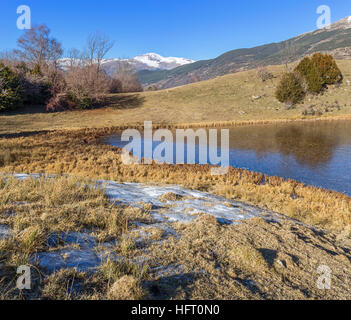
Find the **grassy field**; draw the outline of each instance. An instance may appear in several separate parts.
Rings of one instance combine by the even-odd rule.
[[[350,295],[347,281],[351,270],[350,241],[340,240],[334,233],[328,233],[298,224],[290,219],[281,220],[282,225],[260,218],[247,220],[238,225],[221,225],[213,216],[203,215],[190,224],[172,223],[178,235],[165,235],[164,229],[147,230],[153,234],[140,242],[139,234],[133,234],[136,222],[151,223],[150,208],[133,208],[110,203],[102,191],[94,186],[94,182],[88,179],[59,176],[54,178],[45,177],[21,181],[11,178],[0,178],[0,223],[11,227],[15,234],[7,239],[0,240],[0,299],[90,300],[161,299],[348,299]],[[45,269],[29,259],[38,252],[53,252],[72,247],[62,239],[53,245],[49,243],[53,235],[69,232],[83,232],[90,229],[102,248],[104,241],[116,241],[113,249],[123,260],[107,260],[93,272],[64,269],[47,276]],[[333,290],[321,291],[316,287],[317,269],[321,263],[331,266],[333,271]],[[24,264],[32,266],[32,290],[19,291],[16,287],[17,267]],[[182,266],[181,274],[172,275],[174,266]],[[73,244],[74,250],[85,250],[82,243]],[[144,264],[133,262],[138,256]],[[164,274],[158,272],[160,265]]]
[[[351,61],[347,60],[337,61],[344,75],[344,83],[339,88],[331,87],[323,95],[315,96],[308,96],[304,105],[299,105],[293,110],[285,110],[284,105],[278,102],[274,97],[274,93],[281,74],[285,71],[285,66],[273,66],[268,68],[277,78],[263,83],[257,76],[257,70],[227,75],[213,80],[205,81],[167,90],[124,95],[111,95],[106,107],[94,110],[53,113],[45,113],[42,108],[30,108],[19,113],[0,115],[0,134],[31,131],[84,128],[94,127],[98,128],[116,126],[141,124],[145,121],[152,121],[158,124],[178,124],[213,125],[213,123],[224,124],[291,119],[291,120],[309,118],[302,115],[302,110],[309,105],[315,105],[323,111],[321,118],[351,118],[351,104],[349,100],[351,88],[346,80],[351,80]],[[335,105],[336,99],[341,109],[331,108],[327,114],[323,108],[327,105]]]
[[[144,297],[159,299],[346,299],[350,297],[348,282],[351,265],[351,198],[341,194],[307,186],[296,182],[233,168],[225,176],[211,176],[210,166],[186,165],[122,165],[120,149],[101,143],[105,136],[118,132],[121,127],[142,124],[145,119],[160,125],[205,126],[303,119],[301,105],[289,112],[272,97],[278,78],[265,83],[257,79],[255,70],[226,76],[212,80],[164,91],[110,96],[109,107],[81,112],[44,113],[40,108],[25,110],[20,114],[0,115],[0,173],[6,175],[16,173],[42,173],[59,175],[54,179],[29,180],[25,182],[0,177],[0,225],[9,225],[14,231],[14,237],[0,241],[0,299],[139,299]],[[78,232],[91,228],[101,244],[108,239],[120,244],[113,249],[127,259],[145,252],[145,246],[137,247],[129,238],[133,226],[130,221],[147,221],[148,210],[112,205],[99,189],[88,187],[97,179],[154,184],[176,184],[192,189],[206,191],[280,213],[316,228],[287,219],[280,224],[260,219],[248,220],[238,226],[223,225],[206,215],[187,225],[179,224],[177,230],[181,237],[171,236],[165,241],[151,241],[146,249],[155,265],[169,266],[180,265],[184,268],[181,278],[156,275],[133,264],[107,261],[94,275],[73,270],[63,270],[41,281],[41,269],[32,279],[38,283],[37,290],[26,294],[15,289],[16,267],[27,263],[31,254],[51,249],[47,245],[49,236],[58,232]],[[345,78],[344,84],[337,88],[330,88],[323,96],[307,97],[306,104],[313,104],[321,108],[338,100],[339,107],[317,117],[332,119],[351,118],[350,89],[346,80],[351,79],[351,61],[340,61]],[[333,267],[333,289],[327,292],[316,289],[316,269],[322,263]],[[277,77],[285,68],[277,66],[270,69]],[[163,233],[156,229],[153,240],[158,240]],[[81,290],[72,294],[73,284],[77,284]]]
[[[50,242],[50,237],[56,234],[68,234],[68,232],[81,232],[85,230],[91,230],[101,244],[107,241],[121,241],[121,246],[115,249],[122,255],[127,253],[123,250],[125,239],[123,235],[127,234],[130,227],[128,221],[145,221],[146,214],[139,209],[125,208],[113,205],[104,194],[92,181],[68,177],[31,179],[22,181],[10,177],[6,180],[3,176],[0,180],[0,224],[9,226],[14,233],[7,239],[0,239],[0,299],[72,299],[74,294],[70,291],[70,287],[73,283],[83,287],[79,294],[81,299],[107,299],[111,296],[117,299],[140,299],[145,295],[139,285],[140,280],[146,275],[143,269],[126,261],[125,263],[108,261],[101,266],[93,276],[72,269],[63,270],[48,277],[44,277],[45,270],[40,270],[39,266],[32,266],[35,271],[32,279],[35,284],[32,291],[22,292],[16,289],[16,269],[21,265],[32,265],[31,257],[38,252],[49,252],[53,250],[58,250],[67,246],[62,239],[57,241],[54,246]],[[113,292],[113,284],[119,279],[119,292]],[[16,212],[12,216],[9,212]]]

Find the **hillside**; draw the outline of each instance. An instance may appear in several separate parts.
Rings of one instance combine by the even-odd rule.
[[[190,83],[194,77],[202,80],[206,80],[230,73],[252,69],[262,65],[277,65],[297,60],[301,57],[319,51],[327,51],[334,54],[337,59],[351,58],[351,24],[348,17],[333,24],[329,29],[325,29],[313,31],[282,42],[269,44],[252,48],[234,50],[226,53],[212,60],[200,61],[182,66],[168,71],[164,70],[160,71],[149,71],[145,70],[138,73],[140,81],[146,86],[151,84],[155,84],[160,88],[168,88]]]
[[[351,60],[339,60],[337,62],[344,76],[344,80],[340,87],[330,87],[323,95],[315,96],[309,95],[305,100],[305,104],[296,106],[294,110],[285,110],[284,105],[278,102],[273,96],[281,75],[286,70],[284,65],[267,67],[276,78],[264,83],[258,78],[256,70],[245,71],[220,77],[213,79],[175,88],[150,92],[111,95],[108,103],[104,108],[56,113],[46,113],[43,108],[32,109],[0,115],[0,134],[27,131],[47,130],[71,128],[104,127],[138,124],[151,120],[155,123],[166,124],[181,124],[200,123],[262,121],[289,119],[301,119],[306,117],[302,115],[302,110],[309,105],[314,105],[322,110],[324,105],[334,105],[336,99],[340,108],[330,108],[329,112],[323,112],[322,117],[335,117],[351,115],[351,105],[350,98],[351,86],[349,86],[351,79]]]

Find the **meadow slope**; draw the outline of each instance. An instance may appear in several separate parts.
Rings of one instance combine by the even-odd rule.
[[[41,108],[30,108],[21,112],[0,115],[0,134],[31,131],[83,128],[93,127],[98,128],[116,126],[124,126],[141,124],[145,121],[150,121],[162,125],[169,124],[202,125],[246,123],[276,120],[292,120],[310,118],[314,119],[318,116],[302,116],[303,109],[310,105],[314,105],[324,113],[318,118],[351,118],[351,104],[349,100],[351,88],[348,84],[351,79],[351,60],[339,60],[338,64],[344,75],[344,81],[340,87],[330,87],[323,95],[306,97],[304,105],[298,105],[292,110],[285,110],[285,107],[274,98],[274,93],[281,75],[285,70],[285,66],[272,66],[267,68],[273,73],[276,78],[263,83],[257,76],[257,70],[253,70],[219,77],[215,79],[166,90],[140,93],[111,95],[106,105],[100,109],[81,111],[72,111],[57,113],[47,113]],[[329,112],[324,112],[325,106],[335,106],[339,108],[329,108]]]

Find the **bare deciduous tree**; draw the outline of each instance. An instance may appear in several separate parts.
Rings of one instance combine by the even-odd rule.
[[[87,97],[92,100],[93,103],[101,103],[109,92],[111,79],[103,72],[97,73],[97,65],[88,66],[82,67],[80,66],[76,67],[72,67],[66,74],[66,80],[69,91],[73,94],[74,97],[80,101]]]
[[[32,29],[26,31],[24,35],[19,38],[17,42],[21,50],[17,50],[17,52],[21,58],[25,61],[30,63],[37,64],[40,66],[50,63],[56,64],[58,59],[62,56],[63,52],[61,44],[54,38],[50,37],[50,29],[44,24],[42,25],[37,25],[32,27]]]
[[[113,78],[113,79],[118,80],[121,84],[121,93],[134,92],[139,92],[143,91],[143,88],[139,80],[135,74],[135,70],[132,65],[131,66],[128,62],[120,61],[117,65]]]
[[[15,65],[19,64],[20,60],[18,54],[14,51],[16,50],[12,50],[10,51],[4,51],[0,52],[0,62],[4,63],[6,65],[14,67]]]
[[[290,41],[286,41],[285,44],[284,49],[286,57],[285,60],[286,71],[289,72],[290,72],[289,63],[293,62],[295,57],[296,57],[297,51],[297,49],[293,41],[292,40]]]
[[[78,66],[82,63],[82,59],[83,59],[81,51],[75,48],[71,48],[67,53],[67,56],[69,60],[70,68],[72,68]]]
[[[89,36],[87,42],[87,52],[90,64],[91,65],[95,64],[96,62],[98,72],[100,71],[101,63],[104,58],[109,51],[111,50],[114,45],[114,41],[111,41],[107,35],[102,34],[98,32],[96,32],[90,35]]]

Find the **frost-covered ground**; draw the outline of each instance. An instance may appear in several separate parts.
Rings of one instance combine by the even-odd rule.
[[[111,181],[95,181],[70,177],[43,176],[38,184],[28,181],[29,175],[16,175],[17,180],[5,185],[2,199],[5,205],[1,211],[0,239],[8,239],[8,243],[1,241],[6,264],[0,263],[0,274],[4,274],[8,280],[12,281],[11,269],[19,261],[33,266],[39,275],[33,278],[40,283],[38,295],[60,299],[73,292],[72,297],[115,298],[110,296],[112,288],[124,288],[125,284],[119,282],[126,276],[138,282],[141,288],[150,299],[200,300],[207,299],[350,299],[350,290],[348,285],[351,272],[351,241],[348,235],[337,234],[304,224],[276,213],[207,193],[175,186],[128,183],[118,183]],[[333,290],[326,292],[319,290],[316,283],[321,265],[331,267],[333,274]],[[72,283],[72,289],[62,292],[57,290]],[[39,179],[39,174],[31,176]],[[30,225],[24,229],[21,225]],[[33,191],[33,195],[25,196]]]
[[[132,183],[126,183],[122,184],[106,181],[99,181],[107,196],[113,201],[120,202],[127,205],[140,206],[140,202],[153,205],[152,216],[158,222],[180,222],[185,223],[193,221],[203,214],[215,216],[220,223],[229,224],[237,223],[244,219],[256,217],[273,217],[274,214],[268,215],[267,212],[258,208],[210,194],[198,191],[185,189],[178,186],[155,186]],[[162,196],[169,193],[174,194],[178,196],[180,200],[174,201],[165,199],[159,200]]]
[[[100,181],[95,182],[102,189],[111,201],[117,205],[123,205],[142,208],[148,207],[152,220],[148,223],[136,223],[136,229],[132,230],[137,243],[147,242],[152,233],[148,231],[158,229],[163,231],[162,241],[167,241],[168,235],[177,236],[174,223],[189,223],[204,215],[213,215],[221,224],[238,224],[241,220],[257,217],[262,217],[269,220],[279,219],[279,215],[267,212],[258,208],[210,194],[198,191],[185,189],[178,186],[162,186],[131,183],[116,183],[112,181]],[[100,243],[89,229],[82,233],[70,232],[66,234],[54,234],[49,238],[48,245],[53,249],[48,252],[39,252],[31,257],[31,262],[37,264],[49,274],[63,269],[75,268],[80,271],[87,271],[94,270],[108,260],[121,260],[125,258],[116,255],[113,249],[116,243],[112,242]],[[154,270],[158,275],[166,272],[181,273],[181,267],[177,266],[164,268],[160,266]],[[0,239],[11,237],[11,230],[6,226],[0,224]],[[22,174],[14,176],[19,180],[29,179],[29,175]],[[146,263],[145,255],[143,259],[137,258],[132,263]],[[147,247],[141,250],[147,255]],[[35,178],[41,177],[38,175],[30,175]],[[62,245],[57,249],[58,244]]]

